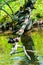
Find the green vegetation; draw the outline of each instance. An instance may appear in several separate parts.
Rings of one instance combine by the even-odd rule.
[[[16,1],[8,2],[8,3],[12,9],[14,13],[13,14],[19,10],[21,5],[22,6],[23,6],[25,2],[25,0],[20,0]],[[3,19],[6,19],[7,18],[7,20],[8,22],[8,18],[6,17],[6,14],[4,11],[0,11],[0,22],[5,21],[7,21],[5,20]],[[2,4],[0,6],[2,6],[4,10],[5,10],[10,14],[12,14],[12,12],[8,5],[7,4],[3,5],[4,1],[0,3]],[[5,15],[5,18],[4,17]],[[11,20],[10,19],[10,21],[11,21]]]
[[[13,54],[12,56],[9,54],[11,50],[12,46],[12,44],[9,44],[8,41],[8,36],[1,36],[0,34],[0,65],[4,65],[2,64],[7,65],[15,65],[16,62],[18,62],[18,60],[11,60],[12,58],[19,57],[19,56],[22,57],[23,56],[24,58],[25,55],[23,51],[23,53]],[[36,51],[38,52],[34,54],[37,56],[38,55],[39,56],[43,56],[43,31],[41,30],[37,32],[33,32],[31,33],[32,35],[31,36],[33,40],[34,44],[35,51]],[[43,20],[43,0],[37,0],[35,4],[34,3],[34,8],[31,13],[31,16],[32,20],[35,20],[33,21],[38,20]],[[13,14],[14,14],[19,10],[20,10],[21,5],[23,7],[25,3],[25,1],[25,0],[14,0],[16,1],[12,0],[12,3],[11,0],[10,1],[9,3],[8,1],[8,3],[12,9],[13,10]],[[0,22],[6,22],[7,21],[11,22],[12,20],[11,19],[4,11],[0,10]],[[9,15],[12,15],[12,11],[11,10],[8,6],[9,5],[4,4],[3,6],[4,0],[0,0],[0,4],[1,2],[0,7],[2,6],[3,9],[7,11]],[[24,50],[20,48],[19,47],[17,51],[22,51]],[[20,40],[19,44],[22,45],[22,41]],[[28,1],[27,0],[26,1],[27,3]],[[14,20],[14,22],[15,22],[15,21]],[[20,24],[19,23],[19,25],[20,25]]]
[[[0,65],[4,65],[2,64],[7,65],[11,65],[15,63],[16,62],[18,62],[18,60],[10,60],[16,57],[20,57],[24,56],[24,53],[20,53],[12,55],[12,56],[9,54],[11,50],[12,46],[11,44],[8,44],[7,37],[5,36],[0,36]],[[23,50],[24,49],[19,49],[17,50],[18,52]],[[21,44],[21,42],[18,43]]]
[[[40,55],[43,56],[43,31],[38,31],[40,32],[33,32],[32,34],[32,38],[34,42],[35,48],[36,52],[37,51],[36,55]]]
[[[35,4],[34,3],[34,8],[36,8],[32,11],[31,15],[32,19],[34,19],[38,20],[43,19],[43,0],[37,0]]]

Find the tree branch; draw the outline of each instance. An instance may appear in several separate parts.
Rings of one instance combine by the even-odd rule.
[[[24,45],[23,48],[25,55],[29,58],[27,59],[31,60],[31,58],[27,53]]]
[[[26,50],[26,51],[34,53],[36,52],[37,53],[39,51],[28,50]]]

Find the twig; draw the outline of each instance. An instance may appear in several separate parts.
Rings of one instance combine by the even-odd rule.
[[[28,50],[25,51],[31,52],[34,53],[39,51]]]
[[[27,56],[30,61],[31,59],[31,58],[27,53],[25,47],[26,46],[23,46],[24,52],[26,56]]]

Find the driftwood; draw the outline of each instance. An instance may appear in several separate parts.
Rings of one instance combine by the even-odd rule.
[[[27,27],[27,31],[29,31],[33,29],[36,30],[36,28],[39,28],[43,30],[43,20],[41,21],[34,22],[33,25],[31,21],[31,23],[28,24],[31,24]],[[2,30],[1,30],[0,31],[0,35],[3,35],[4,33],[5,36],[10,35],[12,35],[13,31],[7,30],[9,31],[2,32]],[[26,25],[22,26],[23,29],[24,26]],[[17,33],[19,33],[18,31]],[[25,24],[25,23],[24,22],[24,24]],[[23,32],[22,31],[22,33],[23,33]],[[1,29],[1,27],[0,28]]]
[[[32,25],[31,23],[33,22],[30,23],[29,21],[30,21],[30,18],[28,19],[28,17],[25,20],[22,26],[20,29],[16,34],[18,34],[18,37],[17,38],[19,40],[20,40],[22,35],[22,36],[26,27],[29,23],[28,30],[32,30],[32,28],[36,30],[37,28],[42,28],[43,29],[43,22],[42,23],[39,23],[37,22]],[[31,53],[34,53],[38,51],[28,50],[25,48],[25,46],[20,46],[18,45],[18,42],[15,42],[15,44],[16,44],[14,48],[12,49],[12,51],[10,52],[10,54],[13,54],[13,53],[20,53],[15,51],[17,51],[18,46],[19,48],[23,48],[24,49],[24,52],[25,54],[28,57],[29,60],[31,60],[31,58],[30,55],[27,52],[31,52]],[[6,35],[6,34],[9,34],[9,32],[6,33],[4,32],[4,33]],[[37,25],[37,27],[36,26]],[[36,29],[35,28],[36,28]]]
[[[35,51],[30,49],[30,50],[29,49],[28,50],[25,48],[25,46],[23,46],[24,51],[29,60],[31,60],[31,58],[30,55],[27,52],[31,53],[30,52],[34,54],[35,53],[39,52],[39,51]],[[30,30],[31,28],[35,28],[38,29],[38,32],[41,27],[43,29],[43,23],[40,23],[39,24],[37,23],[37,27],[34,27],[36,24],[35,22],[34,25],[29,26],[29,29],[28,30]],[[22,35],[25,32],[23,31],[24,32],[18,35]],[[23,28],[22,30],[24,30]],[[22,32],[22,31],[19,31]],[[20,29],[21,30],[21,29]],[[34,29],[33,29],[34,30]],[[24,41],[25,41],[25,40]],[[34,56],[34,55],[33,55]]]
[[[33,22],[29,20],[31,20],[29,16],[27,16],[27,17],[23,23],[22,27],[20,29],[16,34],[18,34],[18,37],[15,39],[18,39],[18,41],[22,38],[21,37],[25,31],[24,31],[27,25],[28,25],[28,30],[26,31],[31,30],[33,29],[31,28],[37,28],[35,29],[36,31],[38,27],[39,28],[43,29],[43,22],[41,21],[42,22],[31,23]],[[31,59],[31,58],[29,54],[26,52],[35,52],[31,50],[27,50],[23,44],[23,47],[25,54],[28,58],[30,61]],[[17,48],[21,46],[18,46],[18,42],[17,42],[13,43],[15,44],[15,47],[13,47],[11,52],[9,53],[11,54],[16,53]],[[4,34],[11,34],[9,32],[5,33],[4,31]],[[5,10],[5,12],[6,12],[6,11]],[[8,13],[7,12],[7,14],[8,14]]]
[[[18,37],[15,39],[18,39],[18,42],[13,43],[16,45],[12,48],[12,52],[11,50],[10,54],[16,53],[18,47],[23,48],[26,56],[27,56],[30,61],[31,59],[31,58],[29,54],[26,52],[30,52],[33,53],[37,51],[27,50],[25,47],[25,45],[21,46],[18,45],[18,43],[21,38],[21,36],[22,36],[27,25],[28,25],[28,27],[27,32],[29,29],[29,31],[33,29],[31,28],[37,28],[35,29],[36,31],[38,27],[39,28],[43,29],[43,22],[42,21],[40,22],[32,23],[32,20],[30,23],[30,19],[31,20],[29,16],[28,16],[23,23],[22,27],[20,29],[16,34],[18,34]],[[2,10],[8,14],[12,19],[13,20],[12,16],[7,13],[7,11],[5,11],[5,10],[1,8],[1,10]],[[4,32],[5,36],[6,34],[10,34],[10,32],[6,32],[8,33]],[[14,18],[15,18],[15,17],[14,16]],[[25,41],[25,40],[24,39],[24,41]]]
[[[25,29],[28,24],[30,24],[29,19],[30,21],[30,17],[28,20],[28,17],[27,17],[24,22],[23,25],[17,33],[18,34],[20,35],[17,37],[19,41],[21,37],[24,32]],[[15,42],[16,44],[12,51],[11,50],[10,54],[16,53],[14,52],[16,51],[18,46],[18,42]],[[23,47],[24,51],[29,60],[31,60],[31,58],[27,53],[24,45]],[[30,25],[29,28],[30,30]]]

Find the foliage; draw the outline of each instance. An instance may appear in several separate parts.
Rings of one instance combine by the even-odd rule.
[[[34,8],[36,8],[32,11],[31,15],[32,19],[37,19],[35,20],[43,19],[43,0],[37,0],[35,4],[34,3]]]
[[[4,0],[0,2],[2,4],[0,4],[1,7],[4,9],[5,11],[8,12],[8,14],[10,14],[11,16],[12,12],[11,9],[9,8],[9,6],[12,8],[13,11],[13,14],[16,12],[20,9],[20,6],[23,6],[25,2],[25,0],[10,1],[10,0],[7,2],[9,4],[9,6],[7,4],[4,4]],[[3,17],[6,16],[6,13],[4,11],[1,10],[0,12],[0,23]],[[4,4],[4,5],[3,4]],[[9,10],[9,11],[8,11]]]
[[[15,57],[14,55],[12,57],[9,55],[9,52],[10,52],[12,45],[8,44],[8,42],[5,36],[2,36],[0,37],[0,41],[1,43],[0,43],[0,47],[2,50],[0,50],[1,53],[3,53],[4,52],[4,55],[2,54],[4,58],[4,61],[6,59],[8,60],[8,62],[7,61],[5,65],[8,63],[9,65],[12,65],[12,61],[10,60],[10,58]],[[35,48],[36,51],[39,51],[40,50],[42,52],[36,53],[40,55],[40,54],[43,55],[42,49],[43,50],[43,44],[41,45],[41,43],[43,43],[43,31],[38,33],[38,32],[34,32],[34,33],[32,33],[32,37],[34,42]],[[42,19],[43,18],[43,1],[42,0],[38,0],[36,1],[35,5],[34,5],[35,9],[32,11],[31,15],[32,19],[36,19],[36,20]],[[20,6],[23,6],[25,2],[25,0],[15,0],[15,1],[12,0],[12,2],[8,2],[9,5],[10,5],[14,13],[17,12],[20,9]],[[0,22],[11,21],[11,18],[7,16],[5,12],[2,11],[0,11]],[[3,7],[5,10],[8,11],[8,12],[11,16],[12,12],[10,9],[6,4]],[[19,55],[19,56],[22,56],[23,54],[19,54],[15,56],[18,56]],[[2,0],[1,2],[4,2],[4,0]],[[18,49],[18,51],[22,49]],[[40,35],[39,33],[41,33]],[[11,61],[9,62],[9,60]],[[20,44],[21,42],[19,43]],[[39,39],[39,38],[41,38]],[[40,46],[42,46],[40,47]],[[9,11],[8,10],[9,10]],[[4,50],[4,51],[3,50]],[[2,59],[3,59],[3,58]]]
[[[41,56],[43,56],[43,51],[42,53],[43,49],[43,31],[41,30],[37,31],[39,32],[34,32],[32,33],[32,37],[34,44],[35,50],[37,51],[36,55]]]
[[[19,54],[20,53],[16,54],[12,55],[12,56],[9,54],[11,50],[12,46],[11,44],[8,44],[8,39],[7,41],[8,37],[6,36],[0,36],[0,65],[4,64],[5,65],[12,65],[16,63],[17,62],[19,61],[17,60],[10,60],[16,57],[20,57],[24,56],[24,53],[21,53]],[[24,49],[20,49],[19,47],[18,52],[23,50]],[[18,43],[21,44],[21,41]]]

